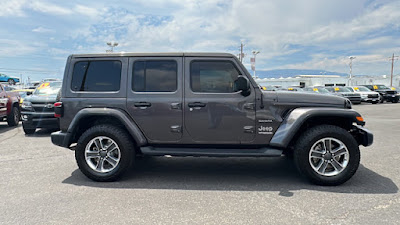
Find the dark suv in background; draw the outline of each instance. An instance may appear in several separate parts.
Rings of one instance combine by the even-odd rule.
[[[378,92],[381,96],[381,102],[388,101],[388,102],[397,103],[399,100],[399,94],[396,90],[392,90],[392,89],[384,85],[360,85],[366,87],[372,91]]]
[[[58,119],[54,115],[54,104],[56,101],[57,95],[61,89],[62,83],[61,81],[52,81],[50,82],[44,82],[39,85],[32,94],[26,97],[23,101],[21,106],[22,110],[23,129],[26,134],[33,134],[37,128],[45,128],[58,129],[59,127]]]
[[[252,78],[248,71],[234,55],[222,53],[117,53],[113,54],[99,54],[73,55],[68,58],[61,91],[60,101],[55,103],[55,116],[60,118],[60,131],[51,134],[53,144],[74,150],[77,163],[83,174],[96,181],[116,181],[134,162],[136,156],[198,156],[251,157],[292,156],[297,167],[302,174],[316,184],[327,185],[338,185],[350,179],[359,166],[360,156],[359,145],[368,146],[372,144],[373,136],[364,126],[365,122],[361,115],[352,109],[349,100],[341,97],[300,92],[288,92],[262,91],[260,87]]]

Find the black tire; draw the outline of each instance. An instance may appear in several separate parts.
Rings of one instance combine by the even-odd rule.
[[[24,133],[28,135],[33,134],[35,133],[36,129],[32,128],[27,128],[23,127]]]
[[[377,104],[379,102],[377,101],[373,101],[372,104]]]
[[[303,133],[298,140],[295,147],[294,155],[294,159],[296,166],[300,173],[313,183],[319,185],[330,186],[339,185],[350,179],[358,169],[360,160],[360,153],[358,144],[352,135],[347,131],[339,127],[331,125],[322,125],[313,127]],[[313,169],[309,160],[309,155],[313,145],[323,138],[333,138],[342,142],[346,147],[348,151],[349,157],[347,166],[338,174],[333,176],[327,176],[319,174]]]
[[[89,178],[95,181],[103,182],[107,182],[114,181],[120,178],[130,167],[133,163],[135,155],[135,147],[133,141],[131,137],[126,131],[122,129],[112,125],[105,124],[103,125],[97,125],[86,130],[79,139],[77,145],[75,152],[75,157],[78,165],[83,174]],[[91,168],[89,164],[86,162],[85,155],[85,150],[87,145],[94,139],[101,136],[104,136],[110,139],[116,143],[120,151],[119,160],[118,164],[111,171],[105,172],[99,172]]]
[[[7,120],[8,126],[12,127],[13,126],[17,126],[20,120],[20,116],[21,117],[19,108],[17,106],[13,106],[9,115],[7,115]]]
[[[8,79],[8,84],[11,85],[15,85],[16,83],[14,79]]]
[[[390,102],[394,103],[398,103],[400,101],[398,99],[394,99]]]

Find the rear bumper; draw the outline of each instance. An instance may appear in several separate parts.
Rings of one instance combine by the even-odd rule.
[[[373,141],[373,136],[372,132],[371,132],[367,129],[361,126],[357,125],[355,125],[355,129],[354,134],[356,138],[358,143],[366,147],[372,145]]]
[[[64,132],[60,131],[56,131],[58,132],[53,132],[51,135],[51,140],[53,144],[58,146],[68,148],[70,144],[71,134]]]

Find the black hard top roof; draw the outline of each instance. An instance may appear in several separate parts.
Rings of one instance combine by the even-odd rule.
[[[110,57],[180,57],[184,56],[189,57],[237,57],[232,54],[228,53],[221,53],[199,52],[173,52],[169,53],[165,52],[161,53],[131,53],[120,52],[116,53],[107,53],[85,54],[75,54],[71,55],[72,57],[77,58],[83,58]]]

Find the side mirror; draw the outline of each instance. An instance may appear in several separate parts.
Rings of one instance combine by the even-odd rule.
[[[27,94],[26,92],[27,96],[32,95],[32,92],[27,92]]]
[[[234,85],[235,91],[241,91],[241,94],[244,96],[248,96],[250,93],[250,83],[248,79],[244,76],[240,76],[235,80]]]

